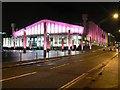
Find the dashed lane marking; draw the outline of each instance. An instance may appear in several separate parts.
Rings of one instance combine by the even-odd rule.
[[[55,69],[65,66],[70,64],[68,63],[66,64],[65,64],[58,66],[50,68],[51,69]]]
[[[32,73],[28,73],[17,76],[12,77],[0,80],[0,82],[6,81],[14,79],[23,77],[37,73],[38,72],[30,72]]]

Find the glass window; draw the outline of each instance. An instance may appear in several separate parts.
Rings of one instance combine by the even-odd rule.
[[[62,38],[59,38],[59,44],[62,44]]]
[[[64,44],[67,44],[67,36],[65,36],[64,39]]]
[[[37,29],[37,25],[35,25],[35,34],[38,34]]]
[[[59,33],[61,33],[61,25],[59,25]]]
[[[41,34],[44,34],[44,23],[41,23]]]
[[[58,33],[58,26],[59,25],[55,24],[55,33]]]
[[[34,25],[32,28],[32,34],[34,34]]]
[[[51,33],[54,33],[54,24],[51,24]]]
[[[40,34],[40,24],[38,24],[38,34]]]
[[[65,33],[65,26],[63,26],[62,32]]]

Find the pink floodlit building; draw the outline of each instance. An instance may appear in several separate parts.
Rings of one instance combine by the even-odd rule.
[[[70,44],[71,48],[73,45],[72,41],[74,41],[74,46],[75,44],[77,48],[80,44],[81,45],[81,37],[84,32],[84,27],[82,26],[70,24],[56,21],[44,19],[45,20],[41,20],[33,24],[21,29],[16,31],[13,33],[14,37],[10,38],[3,38],[3,47],[14,47],[14,43],[15,43],[15,47],[23,47],[24,45],[24,30],[26,33],[26,47],[31,48],[38,47],[44,47],[44,31],[46,27],[46,37],[47,43],[49,40],[49,46],[47,45],[45,46],[50,48],[57,47],[61,47],[62,49],[62,38],[64,38],[64,47],[68,47],[68,32],[70,29]],[[88,45],[91,39],[91,41],[90,45],[96,44],[97,45],[106,45],[106,31],[105,33],[102,29],[98,28],[98,26],[92,22],[89,22],[89,26],[87,38],[86,38],[88,42]],[[83,40],[85,40],[84,38]]]
[[[87,40],[92,42],[90,43],[93,45],[97,45],[106,46],[107,44],[107,40],[108,42],[107,37],[107,33],[103,31],[100,27],[97,26],[99,25],[97,25],[91,21],[90,20],[89,24],[88,28],[89,26],[88,31]],[[91,41],[90,39],[91,37]]]

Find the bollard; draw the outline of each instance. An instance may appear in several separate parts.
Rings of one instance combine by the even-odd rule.
[[[46,57],[44,57],[44,64],[46,61]]]

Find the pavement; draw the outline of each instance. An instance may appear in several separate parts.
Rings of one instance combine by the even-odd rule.
[[[88,52],[83,51],[83,53],[80,52],[80,54],[71,55],[73,54],[70,55],[60,56],[48,58],[42,59],[36,59],[23,61],[13,62],[5,62],[1,64],[0,65],[0,69],[14,67],[18,66],[29,65],[38,63],[42,63],[51,61],[58,60],[65,57],[74,56],[83,55],[84,54],[96,52],[98,51],[98,52],[103,50],[103,48],[99,48],[98,50],[98,47],[93,50]]]
[[[105,66],[103,72],[102,70],[102,75],[99,76],[94,82],[90,83],[89,87],[92,88],[118,88],[118,56],[117,56],[113,59]]]
[[[95,89],[98,88],[110,90],[120,90],[119,85],[118,70],[119,72],[118,67],[118,61],[119,63],[118,59],[120,58],[120,55],[118,54],[116,55],[109,60],[108,61],[105,65],[104,63],[104,66],[98,70],[97,68],[94,72],[93,72],[87,75],[81,80],[75,83],[73,86],[69,87],[70,88],[83,88],[87,90]]]

